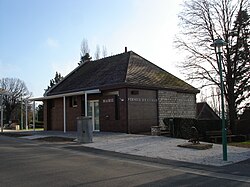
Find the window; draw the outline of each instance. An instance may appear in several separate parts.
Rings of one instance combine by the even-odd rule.
[[[50,109],[51,107],[51,109],[55,107],[55,101],[56,100],[52,99],[47,101],[50,101],[48,103]]]
[[[131,95],[139,95],[139,91],[137,90],[133,90],[132,92],[131,90]]]
[[[118,95],[119,97],[119,91],[112,91],[108,92],[104,92],[103,95],[105,96],[114,95]]]
[[[73,107],[77,107],[77,96],[72,96],[70,102],[70,106]]]
[[[119,97],[117,96],[115,96],[115,120],[119,120],[120,119],[119,112]]]

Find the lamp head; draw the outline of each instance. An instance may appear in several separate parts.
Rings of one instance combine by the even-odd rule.
[[[215,47],[217,52],[221,52],[221,49],[224,45],[225,47],[228,43],[223,40],[224,39],[219,38],[215,40],[214,41],[210,46],[213,47]]]

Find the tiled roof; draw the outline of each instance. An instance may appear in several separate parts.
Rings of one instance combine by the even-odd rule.
[[[155,65],[142,57],[131,51],[120,54],[93,61],[86,62],[79,66],[68,75],[58,84],[48,91],[46,95],[52,95],[79,91],[100,88],[104,88],[110,86],[135,86],[148,88],[163,89],[171,89],[196,93],[198,92],[198,90],[185,82],[164,70]]]
[[[220,120],[220,118],[209,105],[205,102],[199,102],[201,103],[197,103],[196,108],[197,119],[200,120]]]
[[[159,88],[174,89],[186,90],[193,91],[197,91],[197,89],[196,89],[184,81],[178,78],[145,59],[137,54],[133,53],[130,57],[127,74],[126,78],[126,82],[130,84],[140,85],[143,86]]]

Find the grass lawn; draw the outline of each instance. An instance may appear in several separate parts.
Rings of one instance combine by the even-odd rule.
[[[17,132],[21,132],[34,131],[34,129],[32,128],[27,128],[29,129],[23,128],[25,129],[21,129],[17,130]],[[35,131],[44,131],[44,128],[35,128]]]
[[[228,143],[228,145],[239,147],[248,148],[250,148],[250,140],[248,141],[242,142]]]
[[[35,128],[35,131],[43,131],[45,129],[43,128]],[[33,128],[29,128],[28,131],[33,131],[34,129]],[[26,131],[26,129],[23,130]]]

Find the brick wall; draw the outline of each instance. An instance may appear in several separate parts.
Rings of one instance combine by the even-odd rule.
[[[62,131],[63,129],[63,98],[56,98],[58,99],[48,100],[49,103],[50,103],[49,106],[48,105],[49,113],[48,125],[50,128],[48,129],[53,130],[58,130]],[[50,102],[54,102],[52,105]]]
[[[49,130],[48,127],[48,111],[47,100],[44,100],[43,103],[43,112],[44,126],[44,130]]]
[[[80,116],[81,116],[81,112],[82,106],[81,107],[82,102],[81,101],[83,96],[74,96],[77,97],[77,104],[74,106],[72,106],[71,99],[72,101],[72,97],[66,97],[66,126],[67,124],[66,129],[68,131],[76,131],[77,129],[76,122],[76,118]]]
[[[55,99],[52,99],[44,101],[44,126],[45,130],[58,130],[62,131],[64,130],[64,126],[63,107],[63,97]],[[73,107],[74,106],[70,106],[71,97],[66,97],[66,125],[67,123],[66,130],[69,131],[75,131],[76,129],[76,117],[81,116],[81,96],[77,96],[77,105]]]
[[[151,126],[153,126],[157,125],[157,91],[153,90],[132,89],[128,89],[128,131],[129,133],[148,132],[151,130]]]
[[[185,93],[180,93],[173,91],[158,90],[158,105],[159,117],[158,115],[159,120],[159,124],[160,126],[164,126],[163,119],[166,118],[173,118],[177,117],[186,118],[196,118],[196,96],[195,94]]]
[[[127,124],[127,109],[126,111],[127,105],[127,101],[126,103],[127,98],[126,93],[126,89],[119,89],[115,90],[107,90],[103,91],[103,95],[100,99],[99,105],[100,107],[100,131],[118,132],[128,133]]]

